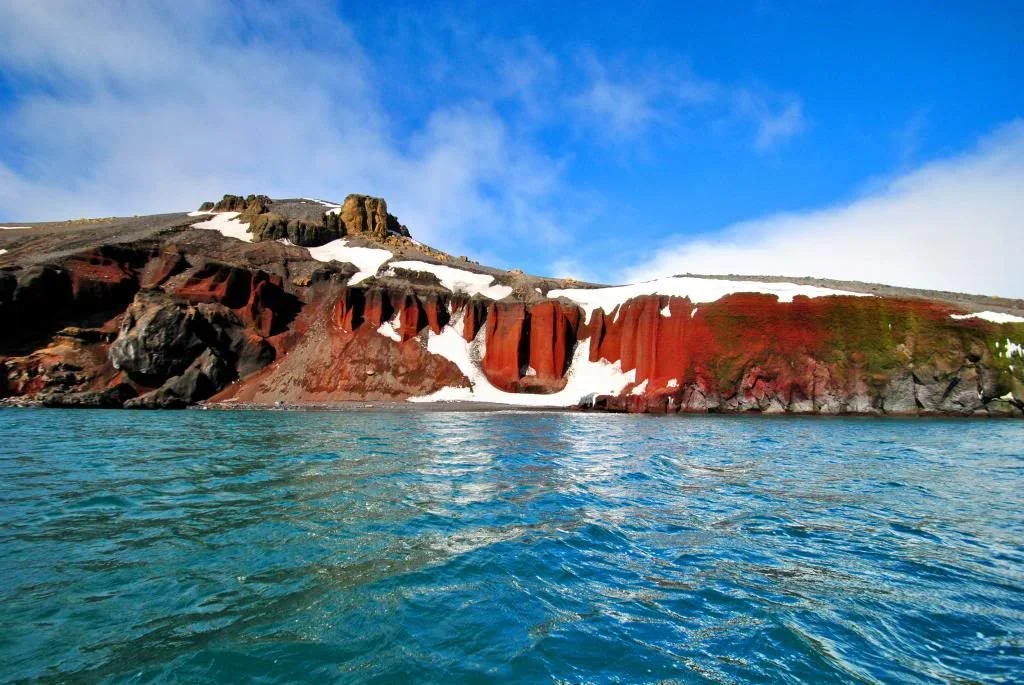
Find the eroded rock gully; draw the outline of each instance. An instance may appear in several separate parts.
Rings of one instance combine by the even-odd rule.
[[[558,403],[612,411],[1022,416],[1024,324],[1000,322],[965,314],[957,301],[895,295],[794,297],[784,302],[774,295],[736,290],[710,301],[651,294],[624,298],[608,311],[545,295],[541,288],[566,287],[518,273],[499,274],[512,294],[497,300],[450,291],[431,273],[386,269],[354,286],[347,285],[358,269],[349,263],[316,261],[306,249],[276,239],[293,236],[291,222],[315,219],[329,233],[305,236],[317,242],[337,228],[377,246],[415,245],[381,200],[352,194],[342,205],[230,195],[205,210],[238,212],[252,221],[283,210],[284,236],[257,227],[252,244],[190,227],[184,214],[147,231],[126,220],[133,239],[111,240],[103,225],[72,234],[78,243],[99,230],[106,242],[44,260],[4,261],[0,272],[0,394],[3,402],[95,407],[183,407],[206,401],[212,404],[322,404],[350,400],[402,400],[460,388],[469,397],[497,398],[513,403],[522,395],[558,395]],[[590,392],[577,380],[596,369],[621,380],[612,392]],[[70,240],[65,228],[36,244]],[[423,246],[419,260],[442,254]]]

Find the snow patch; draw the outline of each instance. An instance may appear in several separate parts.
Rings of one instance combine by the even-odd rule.
[[[311,198],[299,198],[305,201],[317,203],[329,208],[324,214],[340,214],[341,205],[323,200]]]
[[[9,251],[6,249],[0,249],[0,255],[6,254]]]
[[[632,389],[631,394],[636,396],[643,395],[647,388],[648,384],[648,379],[645,379],[644,381],[637,385]]]
[[[248,225],[237,220],[240,212],[221,212],[213,214],[209,220],[192,224],[193,228],[218,231],[226,237],[233,238],[246,242],[252,242],[251,235],[248,231]]]
[[[671,318],[671,311],[669,305],[666,304],[660,311],[661,316],[667,318]]]
[[[801,295],[809,297],[844,296],[871,296],[865,293],[857,293],[821,287],[782,282],[774,283],[751,281],[734,281],[688,277],[669,277],[630,285],[590,289],[555,289],[548,292],[548,298],[564,297],[580,305],[589,320],[594,310],[601,309],[607,314],[630,299],[646,295],[655,295],[687,297],[695,304],[714,302],[729,294],[738,293],[762,293],[776,296],[780,302],[791,302],[794,296]]]
[[[431,273],[437,277],[443,287],[454,293],[463,293],[470,296],[479,295],[495,300],[500,300],[510,295],[513,291],[512,287],[501,285],[492,285],[495,277],[485,274],[481,274],[445,266],[419,261],[398,261],[390,263],[390,267],[411,271]]]
[[[0,230],[22,230],[31,228],[32,227],[24,226],[0,226]]]
[[[197,217],[202,216],[213,215],[216,213],[211,210],[196,210],[187,214],[187,216],[192,217]]]
[[[396,342],[401,342],[401,336],[398,330],[399,320],[400,315],[396,314],[390,321],[385,322],[377,329],[377,333],[393,340]]]
[[[698,308],[696,307],[694,307],[691,312],[691,319],[694,318],[698,310]]]
[[[593,363],[589,359],[589,344],[577,344],[567,375],[567,382],[564,390],[548,395],[504,392],[494,387],[487,379],[479,366],[486,350],[486,327],[482,327],[473,341],[467,343],[463,337],[464,315],[460,313],[438,334],[428,332],[427,350],[452,361],[469,381],[472,387],[446,387],[430,395],[410,398],[409,402],[445,402],[474,401],[528,407],[567,407],[593,400],[594,396],[605,394],[616,395],[635,380],[635,370],[623,373],[619,361],[613,364],[603,359]]]
[[[672,388],[676,388],[679,386],[679,382],[677,378],[672,378],[667,382],[666,387],[672,389]]]
[[[324,245],[307,249],[313,259],[323,262],[335,261],[354,264],[360,270],[349,280],[348,285],[355,285],[375,275],[386,262],[393,257],[393,253],[383,249],[348,246],[346,239],[342,238],[329,242]]]
[[[1009,323],[1024,323],[1024,317],[1017,316],[1003,313],[988,311],[983,311],[974,313],[958,315],[959,314],[950,314],[951,318],[958,320],[962,320],[972,318],[977,318],[991,322],[1000,324]]]

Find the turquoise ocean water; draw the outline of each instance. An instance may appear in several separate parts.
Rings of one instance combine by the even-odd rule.
[[[894,420],[739,417],[660,417],[561,413],[464,413],[397,409],[359,412],[134,412],[0,410],[0,682],[218,683],[385,682],[975,683],[1024,681],[1024,421]]]

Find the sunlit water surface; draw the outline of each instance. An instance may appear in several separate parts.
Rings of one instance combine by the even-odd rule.
[[[431,413],[399,409],[347,413],[221,412],[146,413],[44,410],[0,410],[0,681],[177,682],[780,682],[1021,682],[1024,672],[1024,421],[796,419],[628,416],[561,413]]]

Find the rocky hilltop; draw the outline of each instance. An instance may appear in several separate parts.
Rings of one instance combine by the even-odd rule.
[[[464,401],[660,413],[697,412],[1022,416],[1024,398],[1024,305],[1021,301],[806,279],[682,276],[627,286],[604,287],[487,268],[418,243],[379,198],[350,194],[343,202],[228,195],[188,213],[0,227],[0,403],[11,405],[160,408],[191,406],[323,405],[352,400]]]

